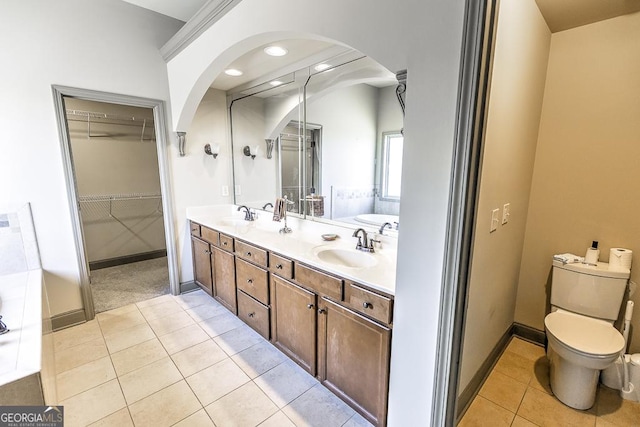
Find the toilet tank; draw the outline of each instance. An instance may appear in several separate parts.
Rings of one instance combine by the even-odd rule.
[[[598,262],[596,266],[578,263],[563,264],[554,260],[553,265],[551,293],[551,305],[563,309],[588,316],[613,321],[617,319],[630,275],[630,269],[613,267],[609,268],[609,264]]]

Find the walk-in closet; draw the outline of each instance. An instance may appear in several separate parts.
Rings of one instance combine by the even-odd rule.
[[[154,123],[153,109],[134,107],[65,97],[65,108],[85,253],[90,275],[90,288],[96,313],[123,306],[170,292],[161,191]]]

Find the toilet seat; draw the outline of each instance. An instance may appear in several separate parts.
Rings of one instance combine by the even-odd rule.
[[[548,333],[565,346],[573,350],[586,356],[601,357],[616,355],[620,353],[624,348],[624,338],[611,324],[605,321],[559,310],[550,314],[545,317],[545,327]]]

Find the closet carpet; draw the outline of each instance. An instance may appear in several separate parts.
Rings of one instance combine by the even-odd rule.
[[[150,299],[162,295],[170,293],[167,257],[153,259],[95,270],[91,271],[91,287],[96,314],[102,312]]]

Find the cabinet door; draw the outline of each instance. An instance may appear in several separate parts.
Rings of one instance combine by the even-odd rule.
[[[233,254],[220,249],[216,247],[211,247],[213,258],[213,293],[214,297],[233,313],[237,315],[236,285],[235,278],[235,258]]]
[[[197,238],[192,237],[192,248],[194,272],[194,277],[195,283],[199,285],[204,290],[211,295],[213,294],[212,285],[212,270],[211,249],[209,244]]]
[[[323,298],[319,312],[319,376],[323,384],[361,413],[366,418],[375,425],[380,426],[386,425],[391,330],[368,319],[363,316]]]
[[[316,295],[298,286],[278,277],[272,275],[272,285],[271,289],[272,301],[272,337],[274,345],[281,350],[311,374],[315,376],[316,372],[316,328],[317,324],[316,307]]]

